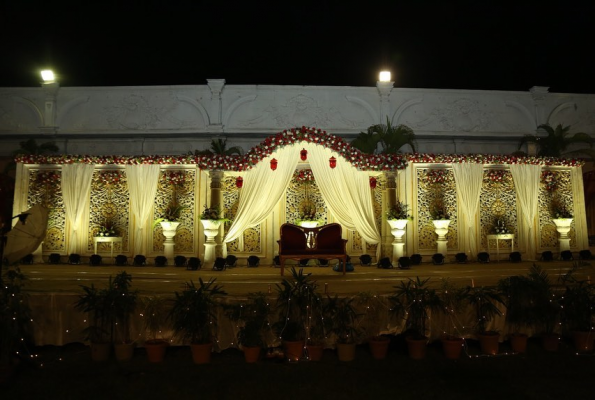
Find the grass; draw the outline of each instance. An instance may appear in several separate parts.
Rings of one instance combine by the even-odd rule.
[[[15,370],[12,377],[0,387],[0,397],[4,399],[196,399],[358,399],[390,398],[407,399],[556,399],[576,397],[590,398],[592,394],[592,378],[595,360],[594,355],[576,355],[570,342],[564,342],[558,352],[550,353],[544,351],[536,338],[529,339],[527,354],[503,354],[510,350],[506,342],[500,345],[500,356],[479,356],[479,344],[469,339],[467,354],[455,362],[444,357],[439,343],[431,343],[426,358],[418,361],[409,359],[402,340],[394,338],[386,360],[374,360],[365,345],[358,346],[355,362],[339,362],[334,350],[326,349],[322,361],[290,363],[277,359],[264,359],[256,364],[245,364],[241,351],[230,349],[214,355],[210,365],[196,365],[192,362],[189,347],[182,346],[169,348],[166,360],[160,364],[151,364],[146,361],[144,349],[137,347],[133,361],[122,363],[113,360],[103,363],[91,362],[89,348],[81,344],[71,344],[63,347],[47,346],[36,349],[39,354],[34,363],[21,363]]]

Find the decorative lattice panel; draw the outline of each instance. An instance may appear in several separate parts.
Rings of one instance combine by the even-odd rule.
[[[233,220],[237,214],[239,202],[240,189],[236,188],[236,177],[227,177],[222,180],[223,206],[224,212],[226,217]],[[261,253],[263,247],[261,242],[262,240],[262,224],[259,224],[258,226],[246,229],[243,233],[244,253]],[[227,244],[228,253],[236,253],[240,252],[240,246],[239,239]],[[225,234],[230,226],[230,224],[225,224]]]
[[[292,223],[296,223],[304,207],[307,203],[312,204],[315,210],[315,218],[319,220],[323,221],[320,225],[328,223],[327,214],[327,209],[319,189],[315,181],[304,182],[296,179],[294,174],[294,179],[291,180],[286,191],[286,221]]]
[[[123,170],[95,170],[93,176],[91,187],[89,221],[89,229],[87,249],[91,252],[94,248],[93,241],[93,236],[98,236],[102,228],[113,227],[116,235],[122,237],[122,252],[128,251],[129,245],[129,212],[122,212],[129,209],[129,194],[126,176]],[[110,243],[98,243],[97,247],[98,251],[110,251]]]
[[[458,249],[458,222],[456,192],[456,187],[453,173],[451,169],[445,169],[444,182],[437,184],[432,184],[428,182],[427,175],[428,168],[418,168],[416,171],[418,193],[417,204],[417,223],[419,240],[418,241],[419,250],[435,250],[437,245],[436,242],[437,236],[434,229],[430,212],[433,203],[441,196],[446,211],[451,221],[448,234],[446,236],[448,241],[447,249]]]
[[[515,234],[518,238],[517,225],[517,215],[516,194],[511,172],[508,170],[492,170],[486,169],[484,175],[480,196],[479,214],[480,216],[480,248],[487,249],[487,235],[495,233],[494,227],[498,219],[508,228],[509,232]],[[500,248],[507,249],[511,248],[511,242],[506,240],[502,240],[498,242]],[[495,242],[490,243],[491,247],[495,247]]]
[[[64,252],[66,248],[65,237],[65,232],[66,216],[61,188],[61,171],[54,169],[29,169],[29,189],[27,199],[27,207],[29,208],[37,204],[41,204],[48,208],[49,212],[48,226],[45,238],[43,244],[44,251],[60,252]]]
[[[568,210],[574,215],[571,171],[567,170],[561,171],[554,171],[556,190],[548,190],[546,184],[541,180],[538,203],[539,219],[540,244],[541,248],[551,248],[555,249],[559,247],[558,238],[559,234],[557,233],[555,224],[553,223],[550,208],[550,204],[553,196],[557,196]],[[570,231],[568,234],[570,238],[570,247],[576,247],[576,237],[575,222],[573,219]]]
[[[197,217],[195,214],[195,194],[194,189],[196,185],[196,170],[192,169],[175,170],[169,169],[161,172],[155,201],[154,212],[154,219],[165,218],[167,208],[174,199],[183,209],[178,220],[180,224],[174,237],[176,254],[183,253],[195,253],[194,239],[195,223]],[[163,236],[161,226],[157,225],[153,231],[153,251],[162,252],[164,248],[163,244],[166,238]],[[174,185],[165,177],[173,172],[182,177],[182,183]]]

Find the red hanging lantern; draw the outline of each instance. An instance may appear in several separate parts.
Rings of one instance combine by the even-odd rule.
[[[370,186],[373,189],[375,189],[377,185],[377,179],[375,177],[371,177],[369,178]]]
[[[274,157],[270,162],[270,167],[272,171],[273,169],[273,171],[277,169],[278,162],[277,161]]]
[[[333,155],[329,160],[329,164],[331,169],[334,169],[336,166],[336,159]]]
[[[243,178],[240,176],[239,175],[236,179],[236,185],[238,188],[242,188],[243,186]]]
[[[303,149],[300,152],[300,157],[302,161],[306,161],[307,159],[307,154],[308,154],[307,150]]]

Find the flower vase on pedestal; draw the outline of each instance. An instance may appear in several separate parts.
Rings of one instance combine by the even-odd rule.
[[[438,236],[437,243],[437,252],[446,257],[447,251],[447,242],[446,236],[448,233],[448,228],[451,221],[449,220],[432,220],[433,224],[435,228],[435,232]]]
[[[221,220],[216,220],[202,219],[201,222],[204,228],[204,233],[206,237],[206,241],[204,244],[205,247],[204,264],[206,268],[212,268],[216,257],[216,245],[215,238],[219,232],[219,228],[222,222]]]
[[[568,234],[570,231],[573,218],[560,218],[558,219],[553,219],[554,224],[556,225],[556,229],[559,234],[559,248],[560,252],[570,250],[569,241],[570,243],[570,238]]]
[[[162,232],[165,238],[164,245],[164,256],[169,260],[173,260],[174,256],[174,244],[175,246],[174,238],[176,234],[180,222],[170,221],[161,221],[160,224],[162,228]]]

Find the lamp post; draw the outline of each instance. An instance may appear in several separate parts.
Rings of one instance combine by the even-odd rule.
[[[43,80],[42,87],[45,94],[43,126],[41,128],[42,131],[49,133],[55,133],[57,128],[55,125],[56,113],[56,98],[59,87],[59,84],[56,80],[55,75],[52,70],[41,70],[41,76]]]

